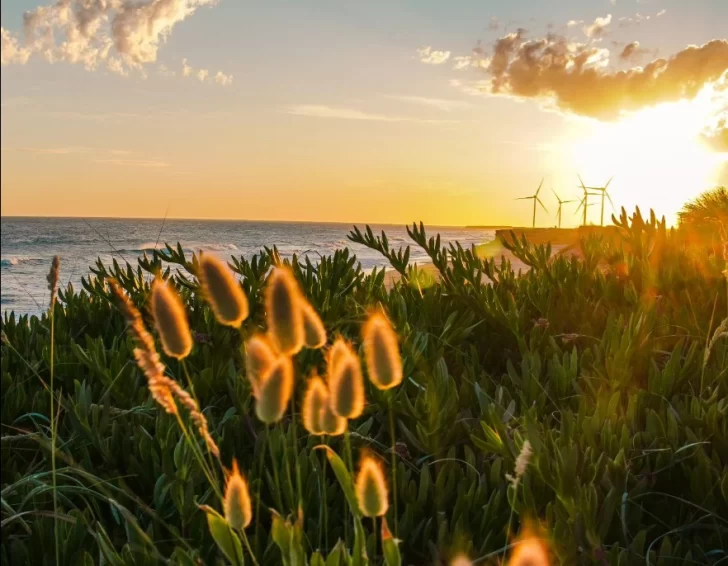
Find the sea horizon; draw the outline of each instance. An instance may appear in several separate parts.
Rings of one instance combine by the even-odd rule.
[[[388,261],[379,253],[347,239],[354,225],[362,229],[365,223],[332,222],[138,218],[38,217],[13,216],[1,218],[1,271],[3,278],[0,299],[3,313],[13,311],[19,314],[38,314],[45,309],[47,290],[46,277],[52,258],[58,254],[61,259],[61,280],[64,286],[71,283],[76,290],[81,289],[81,277],[90,275],[90,269],[99,257],[105,265],[115,260],[135,265],[137,259],[152,250],[179,243],[187,254],[202,250],[220,255],[224,259],[241,256],[248,258],[261,252],[264,247],[276,246],[282,258],[309,256],[314,262],[343,248],[352,250],[364,271],[389,266]],[[424,225],[430,235],[440,234],[443,244],[458,242],[465,247],[490,242],[495,236],[495,229]],[[429,263],[429,257],[407,235],[405,224],[370,224],[377,234],[384,229],[392,247],[411,246],[411,262],[420,264]]]

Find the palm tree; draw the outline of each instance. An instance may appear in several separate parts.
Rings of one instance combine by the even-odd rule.
[[[718,187],[704,192],[693,200],[686,203],[678,214],[681,227],[696,229],[700,230],[701,228],[716,229],[715,222],[722,223],[728,223],[728,189],[725,187]]]
[[[694,244],[706,245],[712,248],[714,253],[718,254],[724,247],[726,238],[728,234],[728,191],[726,187],[721,186],[704,192],[694,199],[686,203],[678,214],[680,228]]]

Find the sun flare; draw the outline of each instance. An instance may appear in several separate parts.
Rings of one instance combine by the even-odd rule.
[[[684,202],[717,182],[721,165],[728,162],[728,154],[711,151],[702,136],[723,109],[728,105],[728,93],[716,91],[713,87],[707,87],[695,100],[666,103],[627,115],[617,122],[595,122],[589,134],[574,143],[572,152],[575,165],[587,184],[600,186],[614,175],[614,181],[609,188],[616,207],[625,206],[629,211],[638,205],[645,212],[651,208],[667,218],[668,223],[674,223],[677,212]],[[590,212],[590,221],[599,221],[593,208]]]

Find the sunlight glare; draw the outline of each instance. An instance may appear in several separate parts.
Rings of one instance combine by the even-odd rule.
[[[715,116],[728,106],[728,92],[711,85],[703,90],[694,100],[666,103],[627,115],[617,122],[594,122],[590,134],[573,144],[573,161],[587,185],[601,186],[613,175],[615,180],[610,186],[610,192],[616,208],[623,206],[630,212],[638,205],[644,213],[653,208],[659,216],[664,215],[670,225],[675,222],[677,212],[684,202],[715,184],[721,164],[728,162],[728,154],[712,151],[701,137],[707,127],[715,121]],[[598,222],[598,212],[596,206],[590,210],[590,222]],[[605,214],[605,224],[609,217],[609,205]]]

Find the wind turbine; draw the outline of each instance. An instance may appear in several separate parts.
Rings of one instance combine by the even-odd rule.
[[[562,201],[557,193],[552,189],[552,191],[556,197],[557,200],[559,204],[557,213],[558,223],[558,227],[561,228],[562,224],[562,208],[564,204],[575,202],[574,200],[570,200]]]
[[[606,184],[602,187],[585,187],[583,182],[580,177],[582,187],[585,191],[588,190],[598,191],[597,195],[601,194],[601,214],[600,225],[603,227],[604,223],[605,195],[609,200],[613,210],[614,208],[614,204],[607,190],[609,185],[614,177],[610,177]]]
[[[593,206],[593,203],[589,204],[587,201],[587,198],[590,193],[585,192],[584,196],[578,201],[579,205],[576,210],[577,214],[583,207],[583,226],[586,226],[587,218],[587,211],[588,207]]]
[[[533,218],[532,227],[535,228],[536,216],[536,203],[540,204],[544,211],[549,212],[538,196],[542,187],[544,179],[542,179],[535,194],[531,196],[517,198],[516,200],[528,200],[533,199]]]
[[[588,196],[598,196],[598,193],[589,193],[588,190],[598,190],[591,187],[586,187],[580,175],[578,176],[580,183],[580,187],[583,191],[584,195],[580,202],[579,208],[578,206],[577,211],[583,206],[583,225],[586,226],[587,224],[587,212],[588,206],[592,206],[588,202]],[[603,208],[602,210],[602,225],[603,223]]]

